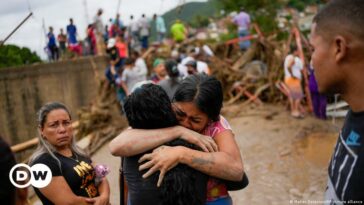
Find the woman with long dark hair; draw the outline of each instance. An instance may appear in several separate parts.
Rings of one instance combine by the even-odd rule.
[[[173,99],[173,108],[180,125],[167,128],[150,130],[134,129],[125,130],[110,143],[110,149],[113,155],[122,156],[132,156],[153,149],[154,151],[141,157],[140,162],[147,161],[138,168],[141,170],[149,169],[142,177],[147,178],[157,171],[159,171],[159,175],[158,186],[160,186],[164,177],[167,172],[180,163],[186,165],[210,176],[207,188],[207,204],[233,204],[227,191],[227,187],[221,179],[225,180],[238,181],[242,180],[244,173],[242,160],[240,152],[231,129],[227,121],[220,115],[223,99],[222,88],[221,83],[215,78],[201,74],[189,76],[183,80],[176,92]],[[204,152],[180,146],[173,147],[164,145],[165,143],[178,138],[183,139],[202,148]]]

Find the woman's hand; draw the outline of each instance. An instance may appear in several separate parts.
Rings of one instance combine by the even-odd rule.
[[[179,163],[179,158],[183,153],[183,147],[178,146],[174,147],[171,147],[163,145],[155,149],[152,153],[143,155],[139,160],[139,164],[140,163],[147,160],[148,161],[139,166],[139,171],[146,169],[150,169],[143,175],[143,178],[146,178],[150,176],[157,171],[160,171],[159,178],[158,177],[157,187],[161,187],[160,186],[167,171],[168,171],[174,167]]]
[[[86,201],[91,204],[96,205],[107,205],[111,204],[109,202],[109,197],[105,196],[101,196],[103,195],[97,197],[91,198],[87,198]]]
[[[181,129],[181,134],[180,138],[190,143],[200,147],[204,152],[216,152],[218,151],[218,147],[214,140],[213,141],[212,137],[200,134],[194,131],[188,129],[181,126],[179,126],[180,131]]]

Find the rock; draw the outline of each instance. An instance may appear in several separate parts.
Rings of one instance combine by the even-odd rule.
[[[293,196],[300,198],[302,198],[303,194],[297,189],[295,188],[293,188],[289,190],[289,193]]]

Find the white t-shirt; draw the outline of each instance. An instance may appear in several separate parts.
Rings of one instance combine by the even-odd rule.
[[[178,69],[180,73],[181,76],[184,77],[188,76],[187,68],[186,64],[191,61],[194,61],[194,58],[189,56],[182,60],[180,64],[178,64]],[[209,69],[208,64],[202,61],[196,61],[197,71],[199,73],[203,73],[207,74],[209,73]]]
[[[207,74],[209,73],[209,69],[208,64],[202,61],[197,61],[197,69],[198,73],[203,73]]]
[[[133,70],[136,72],[139,77],[139,82],[141,81],[145,81],[146,79],[147,74],[148,70],[145,62],[143,58],[139,57],[135,62],[135,66]]]
[[[292,55],[288,55],[285,59],[284,64],[284,68],[285,78],[287,78],[292,77],[288,69],[288,64],[289,66],[290,62],[294,61],[294,63],[292,67],[292,72],[293,76],[301,80],[302,76],[301,72],[303,68],[303,64],[300,58]]]
[[[130,31],[133,32],[137,32],[139,30],[138,23],[137,21],[133,20],[131,21],[129,27],[130,25]]]
[[[132,88],[133,88],[135,84],[139,82],[139,77],[137,73],[135,71],[135,67],[132,69],[125,69],[122,74],[121,80],[125,83],[127,87],[129,92],[130,92]]]
[[[141,36],[148,36],[149,34],[149,28],[150,26],[148,20],[146,18],[143,18],[139,19],[140,35]]]
[[[95,28],[96,32],[102,34],[103,32],[103,28],[104,30],[103,25],[103,23],[101,17],[101,16],[96,15],[95,17],[94,15],[94,20]]]

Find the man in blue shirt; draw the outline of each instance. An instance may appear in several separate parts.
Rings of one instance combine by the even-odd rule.
[[[67,31],[68,41],[69,45],[73,45],[77,44],[77,29],[75,25],[73,24],[73,20],[74,19],[70,18],[70,23],[67,27]]]
[[[363,1],[355,0],[332,0],[314,17],[311,29],[310,41],[312,53],[311,61],[314,68],[319,90],[319,92],[328,94],[339,93],[344,100],[349,104],[350,108],[346,117],[343,128],[341,130],[328,169],[328,182],[325,195],[325,205],[364,204],[364,104],[364,86],[363,82],[364,70],[364,60],[363,56],[364,48],[364,32],[363,28],[364,22],[364,5]]]
[[[50,60],[56,61],[58,58],[58,49],[56,44],[56,40],[54,35],[53,32],[53,28],[51,27],[49,27],[49,33],[47,34],[48,42],[47,46],[49,51],[50,57],[49,55]]]

